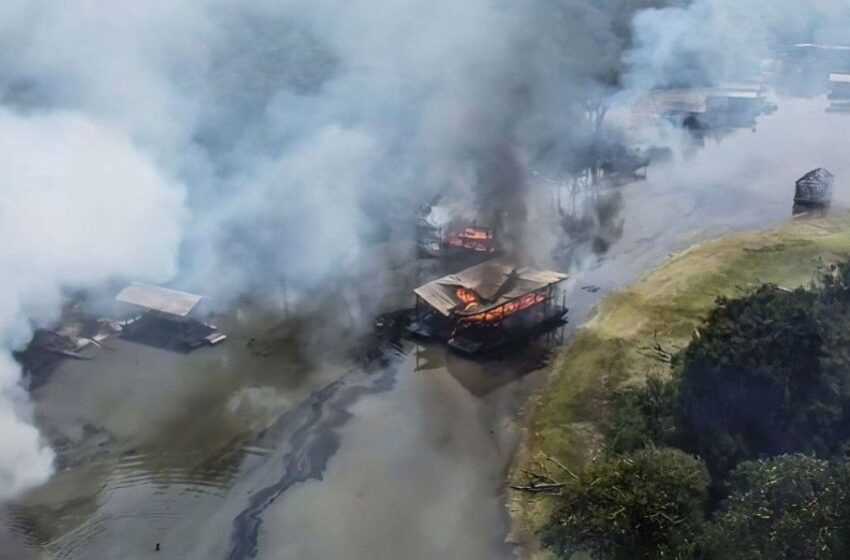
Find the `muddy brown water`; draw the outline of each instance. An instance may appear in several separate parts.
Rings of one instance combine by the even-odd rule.
[[[34,394],[37,422],[60,452],[59,471],[50,482],[2,508],[0,515],[0,558],[112,559],[216,559],[484,559],[512,558],[502,483],[521,436],[523,404],[546,380],[540,351],[526,351],[508,359],[473,363],[439,347],[409,342],[388,353],[383,367],[360,368],[342,363],[308,368],[285,350],[263,358],[247,350],[249,338],[231,326],[233,335],[224,345],[183,355],[115,339],[92,361],[67,361]],[[790,216],[794,181],[810,163],[787,163],[789,130],[818,137],[831,122],[814,103],[794,102],[763,123],[757,134],[744,130],[702,150],[687,166],[650,168],[648,181],[622,187],[624,228],[605,255],[588,257],[570,279],[570,332],[605,294],[630,282],[675,251],[723,233],[775,223]],[[824,147],[820,165],[842,167],[841,152]]]

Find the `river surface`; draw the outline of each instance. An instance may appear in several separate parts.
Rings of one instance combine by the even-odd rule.
[[[0,510],[0,559],[229,559],[356,560],[440,559],[489,560],[513,557],[502,483],[522,435],[523,404],[546,380],[546,340],[511,358],[475,363],[443,350],[440,346],[409,342],[386,350],[381,365],[359,366],[343,363],[308,367],[285,352],[261,355],[248,351],[250,336],[233,323],[230,339],[221,346],[180,355],[114,338],[92,361],[67,361],[33,394],[37,422],[59,451],[58,471],[53,480]],[[698,149],[684,162],[650,167],[647,180],[620,187],[622,229],[609,239],[609,250],[574,263],[569,287],[570,323],[559,336],[567,337],[604,295],[631,282],[672,254],[706,238],[781,222],[790,217],[794,180],[813,167],[828,166],[838,175],[838,199],[842,200],[842,178],[850,178],[845,152],[849,119],[824,113],[825,100],[783,102],[778,113],[762,120],[757,132],[743,130]]]

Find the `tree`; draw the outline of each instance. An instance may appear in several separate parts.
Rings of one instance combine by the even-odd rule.
[[[807,456],[796,455],[742,464],[735,472],[732,483],[734,490],[726,502],[720,516],[705,532],[702,557],[708,560],[837,560],[849,557],[850,518],[848,512],[850,489],[847,464],[843,462],[833,464]]]
[[[663,380],[657,377],[649,376],[643,388],[629,389],[615,395],[612,404],[612,416],[606,432],[609,447],[613,452],[622,453],[647,447],[668,445],[673,442],[676,430],[675,421],[675,407],[678,394],[678,385],[676,380]]]
[[[850,432],[850,298],[842,283],[833,279],[812,289],[783,290],[773,286],[764,286],[751,295],[735,300],[721,299],[701,331],[684,352],[681,362],[678,422],[682,431],[684,447],[705,460],[713,476],[722,477],[742,461],[789,453],[802,452],[828,457],[840,452]]]
[[[706,490],[709,480],[705,467],[696,459],[678,450],[648,448],[627,454],[608,456],[592,464],[557,497],[557,506],[543,534],[543,542],[563,558],[569,558],[575,552],[588,550],[595,558],[632,560],[649,559],[679,559],[689,558],[697,539],[704,517]]]

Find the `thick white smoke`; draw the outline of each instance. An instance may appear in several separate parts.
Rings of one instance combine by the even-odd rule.
[[[167,179],[125,136],[77,114],[63,112],[22,116],[4,109],[0,111],[0,266],[0,500],[43,481],[51,474],[53,455],[32,425],[27,395],[20,385],[20,369],[9,354],[27,343],[33,327],[55,319],[63,299],[63,290],[89,286],[120,276],[162,281],[175,274],[178,246],[185,217],[183,187]]]
[[[664,1],[480,0],[271,0],[248,3],[231,0],[174,0],[167,2],[72,0],[6,0],[0,4],[0,108],[0,174],[4,270],[0,275],[0,335],[7,350],[27,343],[33,322],[49,321],[60,303],[62,287],[94,285],[116,275],[153,280],[175,279],[179,285],[223,300],[247,293],[273,294],[286,283],[290,294],[368,270],[372,280],[381,264],[363,257],[373,240],[411,226],[415,207],[438,191],[475,204],[522,205],[528,167],[543,161],[562,173],[578,138],[589,137],[582,102],[605,95],[617,85],[630,10]],[[759,56],[773,40],[765,36],[817,34],[828,40],[831,17],[848,22],[843,1],[795,0],[778,11],[770,1],[696,0],[685,7],[644,12],[636,21],[629,84],[641,87],[727,78]],[[19,423],[30,459],[0,448],[0,468],[16,474],[20,462],[50,462],[34,431]],[[2,415],[14,406],[25,421],[26,407],[10,361]],[[9,491],[27,482],[10,473]]]
[[[252,292],[274,293],[287,281],[291,293],[377,266],[358,258],[365,244],[395,224],[410,224],[413,210],[429,192],[448,189],[467,197],[492,160],[517,157],[510,145],[520,136],[537,137],[557,120],[534,115],[536,106],[564,108],[566,76],[534,63],[532,11],[489,0],[357,0],[240,2],[228,0],[175,0],[170,2],[13,0],[0,3],[0,233],[3,239],[0,279],[0,449],[0,499],[44,478],[50,470],[51,453],[38,439],[10,352],[28,343],[33,327],[56,318],[64,288],[93,286],[117,276],[154,281],[176,280],[179,285],[222,299]],[[533,131],[518,124],[523,116],[537,117]]]
[[[766,58],[777,55],[779,49],[797,43],[850,44],[850,3],[843,0],[789,0],[778,3],[772,0],[695,0],[686,4],[643,11],[634,18],[634,47],[625,57],[630,68],[625,81],[630,89],[644,91],[655,87],[716,85],[722,82],[749,79],[758,73],[760,63]]]
[[[52,456],[31,426],[25,397],[9,352],[26,344],[34,326],[54,319],[65,287],[88,287],[115,277],[166,281],[223,300],[247,293],[274,294],[286,285],[289,294],[369,274],[368,290],[377,293],[379,262],[364,256],[368,244],[394,230],[409,231],[416,206],[438,191],[469,203],[522,205],[525,164],[541,155],[557,161],[567,152],[583,93],[575,88],[579,81],[594,88],[595,61],[610,63],[612,57],[597,46],[607,39],[616,9],[550,0],[519,4],[497,0],[272,0],[248,3],[231,0],[174,0],[167,2],[72,0],[8,0],[0,3],[0,219],[2,269],[0,276],[0,354],[2,361],[0,452],[1,498],[45,477]]]

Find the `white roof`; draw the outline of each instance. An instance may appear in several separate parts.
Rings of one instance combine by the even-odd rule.
[[[145,309],[180,318],[185,318],[195,309],[202,300],[202,296],[148,284],[134,282],[122,290],[116,297],[116,301]]]
[[[850,83],[850,74],[832,73],[834,74],[830,74],[830,81],[834,83]]]

